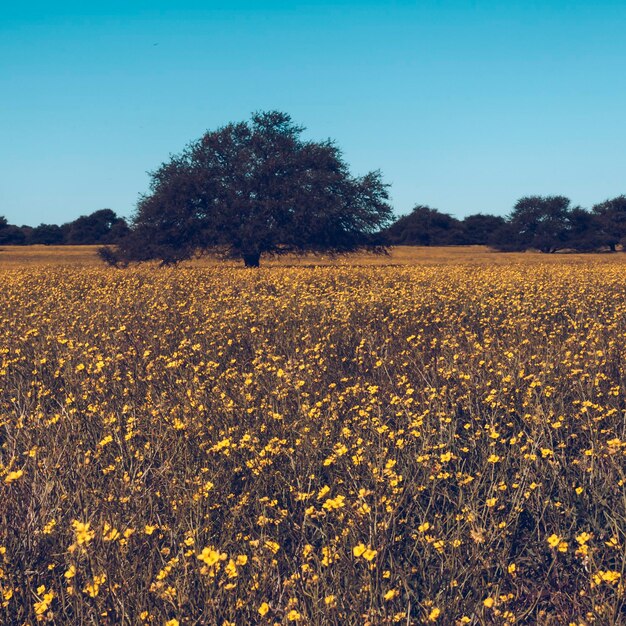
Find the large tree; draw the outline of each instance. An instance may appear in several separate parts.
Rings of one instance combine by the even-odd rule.
[[[125,262],[158,259],[167,264],[190,258],[200,252],[213,251],[232,258],[242,258],[246,266],[258,266],[262,254],[317,252],[341,253],[366,248],[377,250],[376,233],[389,222],[392,214],[386,187],[377,171],[358,177],[352,176],[337,146],[331,141],[308,141],[301,138],[304,128],[293,123],[289,115],[275,111],[254,114],[249,122],[233,123],[205,134],[151,173],[150,193],[140,198],[129,236],[121,241],[115,254],[104,253],[110,262]]]

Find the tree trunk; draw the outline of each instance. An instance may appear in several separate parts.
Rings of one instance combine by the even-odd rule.
[[[260,266],[260,253],[256,252],[251,253],[243,253],[242,257],[244,261],[245,267],[256,268]]]

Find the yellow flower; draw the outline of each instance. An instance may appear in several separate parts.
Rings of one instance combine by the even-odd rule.
[[[547,541],[550,546],[550,547],[555,548],[558,546],[561,541],[561,537],[555,534],[552,534],[551,536],[547,538]]]
[[[35,614],[39,616],[44,614],[49,608],[52,601],[54,597],[54,593],[55,592],[51,591],[43,595],[42,601],[35,602],[34,606]]]
[[[585,544],[592,538],[591,534],[586,532],[582,532],[575,538],[577,543],[580,545],[584,545]]]
[[[372,561],[376,556],[377,555],[377,551],[373,549],[369,548],[364,551],[362,555],[364,559],[368,561]]]
[[[103,529],[103,540],[108,542],[109,541],[113,541],[119,538],[121,534],[118,530],[112,527],[109,523],[105,522]]]
[[[172,618],[174,619],[169,620],[166,622],[165,622],[164,626],[179,626],[179,622],[176,618]]]
[[[297,610],[293,609],[287,614],[287,620],[290,621],[299,621],[301,617],[301,615]]]
[[[483,605],[488,608],[489,608],[493,607],[495,602],[493,598],[492,597],[488,597],[483,601]]]
[[[24,474],[23,470],[19,469],[19,470],[9,472],[3,481],[7,484],[9,484],[17,480]]]
[[[269,604],[267,602],[263,602],[259,607],[258,609],[258,613],[262,616],[264,616],[269,612],[270,608]]]
[[[330,511],[331,510],[339,509],[344,507],[345,500],[345,496],[341,495],[337,495],[334,499],[328,499],[323,503],[323,508]]]
[[[593,582],[597,585],[602,582],[606,582],[610,584],[614,584],[620,580],[621,576],[620,572],[614,571],[604,571],[600,570],[593,575]]]
[[[77,545],[86,545],[93,539],[95,535],[95,531],[91,530],[89,522],[83,523],[75,519],[72,523],[74,529],[76,540]]]
[[[354,556],[358,558],[359,557],[363,555],[363,554],[367,549],[367,548],[363,543],[359,543],[358,545],[353,548],[353,552]]]
[[[44,526],[43,531],[44,534],[50,534],[54,531],[53,530],[57,523],[55,519],[53,518]]]
[[[330,487],[326,485],[322,487],[319,491],[317,495],[317,499],[320,500],[327,494],[330,492]]]
[[[272,553],[276,554],[280,548],[280,545],[276,542],[268,540],[266,542],[265,540],[265,545]]]
[[[387,601],[391,600],[398,595],[399,595],[399,593],[396,589],[391,589],[384,594],[384,599]]]
[[[428,616],[428,621],[433,622],[437,620],[441,613],[441,609],[434,607],[430,612]]]
[[[211,567],[218,563],[221,557],[220,552],[216,550],[211,547],[205,547],[199,555],[197,555],[197,559],[201,560],[203,562],[208,566]]]
[[[97,597],[99,593],[100,587],[106,580],[106,574],[95,575],[92,583],[87,583],[84,588],[83,591],[91,597],[93,598]]]

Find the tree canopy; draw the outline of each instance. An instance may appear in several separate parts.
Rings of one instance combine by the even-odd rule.
[[[331,141],[308,141],[301,138],[304,128],[293,123],[289,114],[271,111],[254,114],[249,122],[233,123],[205,134],[151,173],[150,192],[140,199],[129,236],[122,240],[116,252],[105,254],[110,262],[142,261],[156,259],[167,264],[190,258],[199,252],[214,251],[229,257],[243,259],[246,266],[258,266],[261,255],[312,252],[341,253],[366,248],[377,250],[381,248],[375,234],[390,221],[392,213],[388,200],[387,186],[382,181],[380,172],[374,171],[359,178],[351,175],[338,147]]]
[[[461,223],[463,235],[463,243],[469,245],[487,245],[491,243],[494,233],[498,231],[505,223],[504,217],[480,213],[465,216]]]
[[[0,245],[22,245],[25,241],[25,234],[17,227],[8,223],[8,222],[4,216],[0,216]]]
[[[565,246],[567,239],[567,217],[570,206],[570,200],[563,196],[550,196],[546,197],[534,196],[528,196],[520,199],[516,204],[511,216],[510,222],[515,229],[521,245],[526,248],[535,248],[543,252],[553,252]]]
[[[108,208],[104,208],[96,211],[88,215],[81,216],[72,222],[63,225],[64,239],[65,243],[74,245],[91,244],[114,243],[123,237],[127,232],[128,228],[124,218],[118,218],[115,212]]]
[[[626,196],[620,196],[596,205],[589,211],[577,206],[572,207],[569,199],[563,196],[527,196],[518,200],[512,212],[507,219],[492,235],[490,243],[494,248],[503,251],[518,251],[534,249],[547,253],[551,253],[561,250],[575,250],[581,252],[597,251],[608,248],[614,252],[617,245],[626,243]]]
[[[467,216],[461,221],[451,215],[425,205],[416,205],[408,215],[401,216],[383,233],[387,241],[393,245],[443,246],[454,245],[482,245],[490,243],[493,233],[500,228],[505,222],[504,218],[480,213]]]
[[[592,210],[596,220],[597,228],[605,244],[609,246],[612,251],[615,251],[617,244],[624,244],[626,241],[626,195],[621,195],[614,198],[595,205]]]
[[[0,216],[0,244],[11,245],[91,245],[116,243],[128,233],[128,226],[124,218],[118,217],[114,211],[108,208],[98,210],[88,215],[82,215],[75,220],[61,225],[42,223],[35,227],[25,225],[19,226],[9,224],[5,217]]]
[[[386,235],[390,243],[398,245],[409,245],[430,246],[447,245],[458,243],[457,239],[460,231],[460,225],[457,219],[448,214],[424,205],[416,205],[409,214],[401,217],[386,230]]]

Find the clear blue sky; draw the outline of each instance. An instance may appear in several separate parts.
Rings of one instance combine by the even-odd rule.
[[[15,224],[60,223],[108,206],[124,217],[132,214],[138,195],[148,189],[147,173],[208,129],[248,118],[253,110],[282,109],[307,128],[308,138],[336,140],[355,175],[379,168],[390,185],[395,213],[404,214],[420,202],[461,217],[477,211],[506,214],[523,194],[563,194],[585,207],[626,192],[626,4],[625,0],[466,0],[291,2],[268,1],[194,2],[138,1],[34,2],[4,5],[0,21],[0,214]]]

